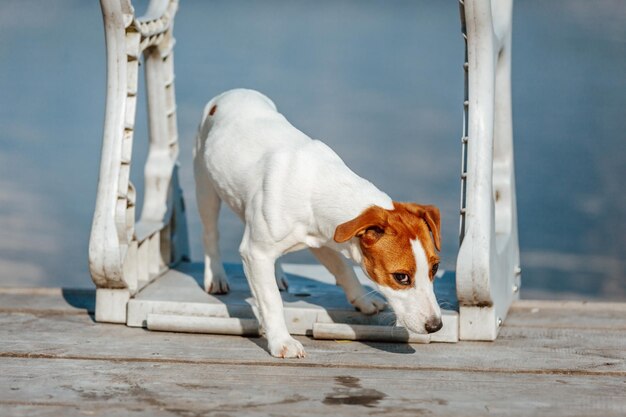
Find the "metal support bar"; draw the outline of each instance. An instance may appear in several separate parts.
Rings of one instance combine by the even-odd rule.
[[[464,95],[461,164],[460,247],[457,262],[457,293],[460,305],[460,338],[467,340],[494,340],[513,300],[519,297],[519,256],[513,151],[510,74],[511,68],[511,34],[512,0],[460,0],[461,27],[465,45],[464,75],[465,85]]]

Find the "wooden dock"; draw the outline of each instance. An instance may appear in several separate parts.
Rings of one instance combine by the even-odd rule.
[[[309,356],[302,360],[278,360],[266,354],[265,339],[153,332],[124,326],[96,323],[93,319],[94,291],[88,290],[36,289],[0,289],[0,416],[287,416],[314,415],[463,416],[493,415],[548,416],[626,416],[626,304],[604,303],[522,301],[515,303],[496,342],[460,342],[456,344],[423,344],[419,345],[326,341],[300,337]]]

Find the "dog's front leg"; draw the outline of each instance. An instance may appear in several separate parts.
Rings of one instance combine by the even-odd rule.
[[[247,244],[243,244],[240,249],[245,273],[257,303],[268,344],[269,350],[272,356],[283,358],[300,358],[306,356],[301,343],[290,336],[286,326],[282,301],[275,277],[275,259],[251,247]]]
[[[359,281],[353,268],[342,258],[340,254],[327,247],[322,247],[318,248],[309,248],[315,257],[324,265],[329,272],[335,276],[337,284],[343,288],[349,302],[358,310],[365,314],[374,314],[385,309],[386,303],[373,294],[373,291],[367,291]]]
[[[275,277],[276,283],[280,291],[287,291],[288,287],[288,282],[287,277],[282,267],[281,263],[278,259],[275,263]]]

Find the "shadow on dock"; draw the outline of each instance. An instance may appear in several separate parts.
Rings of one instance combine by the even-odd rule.
[[[94,323],[95,321],[95,315],[96,293],[95,289],[62,288],[61,291],[63,299],[71,306],[77,309],[84,310],[89,316]]]

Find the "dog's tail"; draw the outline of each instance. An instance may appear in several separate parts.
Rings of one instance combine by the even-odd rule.
[[[257,91],[243,88],[237,88],[225,92],[211,99],[204,108],[202,120],[211,122],[214,117],[221,113],[256,114],[259,112],[270,110],[276,113],[277,109],[273,101],[263,94]]]
[[[217,96],[210,100],[205,107],[203,111],[201,120],[197,130],[196,137],[195,146],[193,152],[194,158],[200,151],[204,141],[207,139],[208,135],[213,124],[214,118],[218,107],[216,102],[220,96]]]
[[[210,100],[204,107],[201,121],[200,128],[201,130],[206,124],[207,133],[213,123],[212,123],[217,111],[218,107],[217,101],[221,96],[217,96]]]
[[[275,105],[271,99],[259,92],[254,90],[240,88],[227,91],[211,99],[204,108],[201,121],[198,129],[195,152],[199,151],[199,148],[208,136],[210,131],[216,120],[222,114],[236,114],[241,115],[245,114],[252,118],[267,111],[276,112],[277,110]]]

